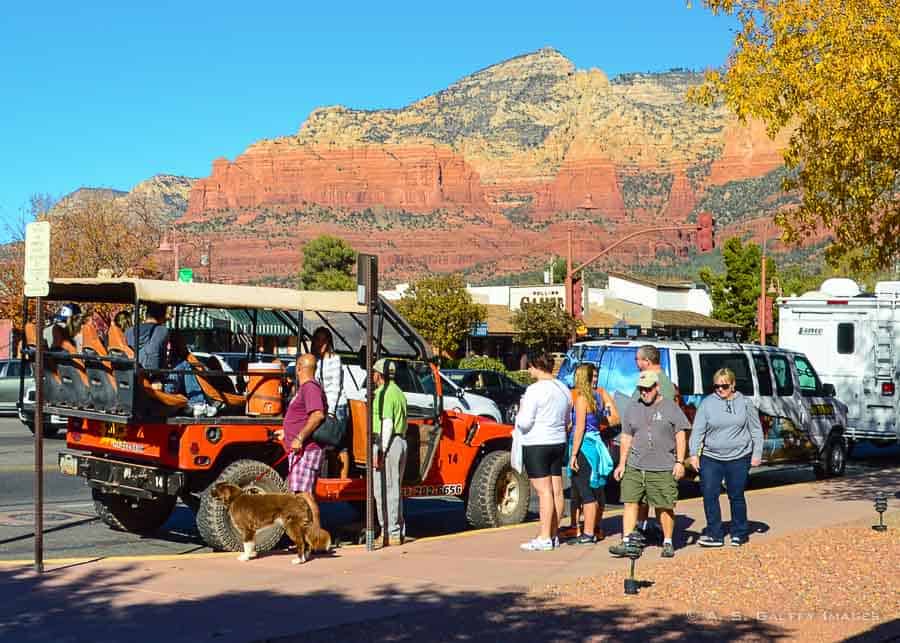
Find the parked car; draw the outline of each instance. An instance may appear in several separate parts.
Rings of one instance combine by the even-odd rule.
[[[507,423],[513,423],[517,412],[520,399],[525,390],[524,386],[516,382],[503,373],[495,371],[482,369],[450,369],[442,371],[452,382],[465,391],[467,395],[475,394],[486,397],[494,401],[501,410]]]
[[[821,382],[809,358],[802,353],[777,347],[709,341],[682,341],[639,338],[628,340],[596,340],[577,343],[571,348],[557,377],[570,386],[575,367],[582,362],[592,363],[598,370],[598,385],[610,392],[622,406],[628,405],[639,373],[635,360],[638,347],[650,343],[660,350],[660,364],[678,388],[682,408],[690,420],[703,397],[712,393],[713,373],[726,366],[736,374],[736,389],[752,400],[759,412],[764,432],[763,463],[809,462],[819,477],[839,476],[844,472],[847,454],[846,430],[847,424],[847,406],[836,398],[833,384]],[[614,442],[613,457],[617,460],[617,448]]]
[[[0,414],[8,415],[12,415],[16,414],[20,393],[20,376],[24,367],[26,380],[33,381],[32,377],[31,364],[27,362],[24,363],[18,359],[0,361]]]
[[[32,370],[32,364],[18,359],[0,361],[0,414],[7,415],[16,415],[34,433],[34,410],[35,388]],[[65,417],[49,414],[44,419],[44,436],[53,437],[61,430],[65,429],[67,421]],[[20,376],[24,376],[22,404],[19,404],[20,384]]]

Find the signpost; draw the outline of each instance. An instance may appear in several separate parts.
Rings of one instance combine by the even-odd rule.
[[[34,569],[36,573],[42,573],[44,569],[43,560],[43,396],[43,350],[40,336],[44,321],[42,298],[49,294],[50,263],[50,223],[45,221],[26,224],[25,248],[24,291],[26,297],[36,297],[36,326],[38,337],[36,344],[35,368],[34,376],[35,382],[34,481],[33,491],[34,499]]]
[[[357,262],[357,302],[366,306],[366,344],[365,348],[366,362],[365,366],[368,385],[366,387],[366,481],[366,548],[368,552],[374,550],[375,516],[374,496],[373,427],[372,421],[373,393],[372,379],[373,367],[374,339],[373,335],[374,315],[378,297],[378,264],[377,255],[359,254]],[[386,546],[389,531],[385,528],[383,534]],[[380,488],[385,491],[384,479]]]

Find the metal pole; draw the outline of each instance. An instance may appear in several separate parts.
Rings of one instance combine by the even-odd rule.
[[[566,273],[565,283],[566,303],[566,311],[571,315],[574,310],[574,277],[572,268],[573,264],[572,241],[572,230],[570,226],[567,233],[567,250]]]
[[[174,273],[173,280],[177,281],[180,269],[179,245],[178,242],[174,242]]]
[[[35,370],[34,376],[35,382],[34,480],[33,490],[34,500],[34,571],[39,574],[44,572],[43,557],[43,420],[43,343],[42,339],[44,319],[43,306],[43,297],[36,297],[36,327],[38,335],[36,345]]]
[[[759,343],[764,346],[766,345],[766,285],[766,246],[768,230],[768,222],[765,222],[763,230],[763,234],[761,260],[761,278],[758,319]]]
[[[373,457],[373,382],[372,378],[374,345],[373,340],[374,314],[374,304],[377,294],[372,292],[375,287],[377,263],[372,256],[366,263],[365,286],[367,323],[366,324],[366,372],[367,376],[366,397],[366,488],[366,548],[368,552],[374,550],[374,527],[375,517],[374,494]]]
[[[211,241],[207,240],[206,242],[207,246],[206,248],[207,260],[207,282],[212,284],[212,266],[211,245],[212,247]]]

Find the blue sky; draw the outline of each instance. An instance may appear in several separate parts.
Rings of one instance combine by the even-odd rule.
[[[0,27],[0,141],[3,163],[0,173],[0,218],[9,219],[24,209],[31,194],[46,193],[58,197],[82,186],[127,188],[157,173],[206,176],[215,157],[234,158],[255,140],[294,133],[315,106],[341,104],[356,108],[401,107],[488,65],[546,46],[557,48],[580,68],[598,67],[610,75],[633,71],[662,71],[674,67],[702,69],[721,65],[730,48],[734,23],[700,8],[700,0],[689,10],[683,0],[575,3],[517,2],[277,2],[83,0],[78,2],[13,0],[5,4]]]

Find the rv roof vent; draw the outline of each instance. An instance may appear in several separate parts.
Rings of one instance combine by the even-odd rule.
[[[875,288],[875,292],[876,296],[893,298],[900,297],[900,281],[881,281],[876,283]]]
[[[861,293],[859,286],[854,280],[847,278],[831,278],[824,281],[820,287],[820,291],[828,296],[837,297],[855,297]]]

